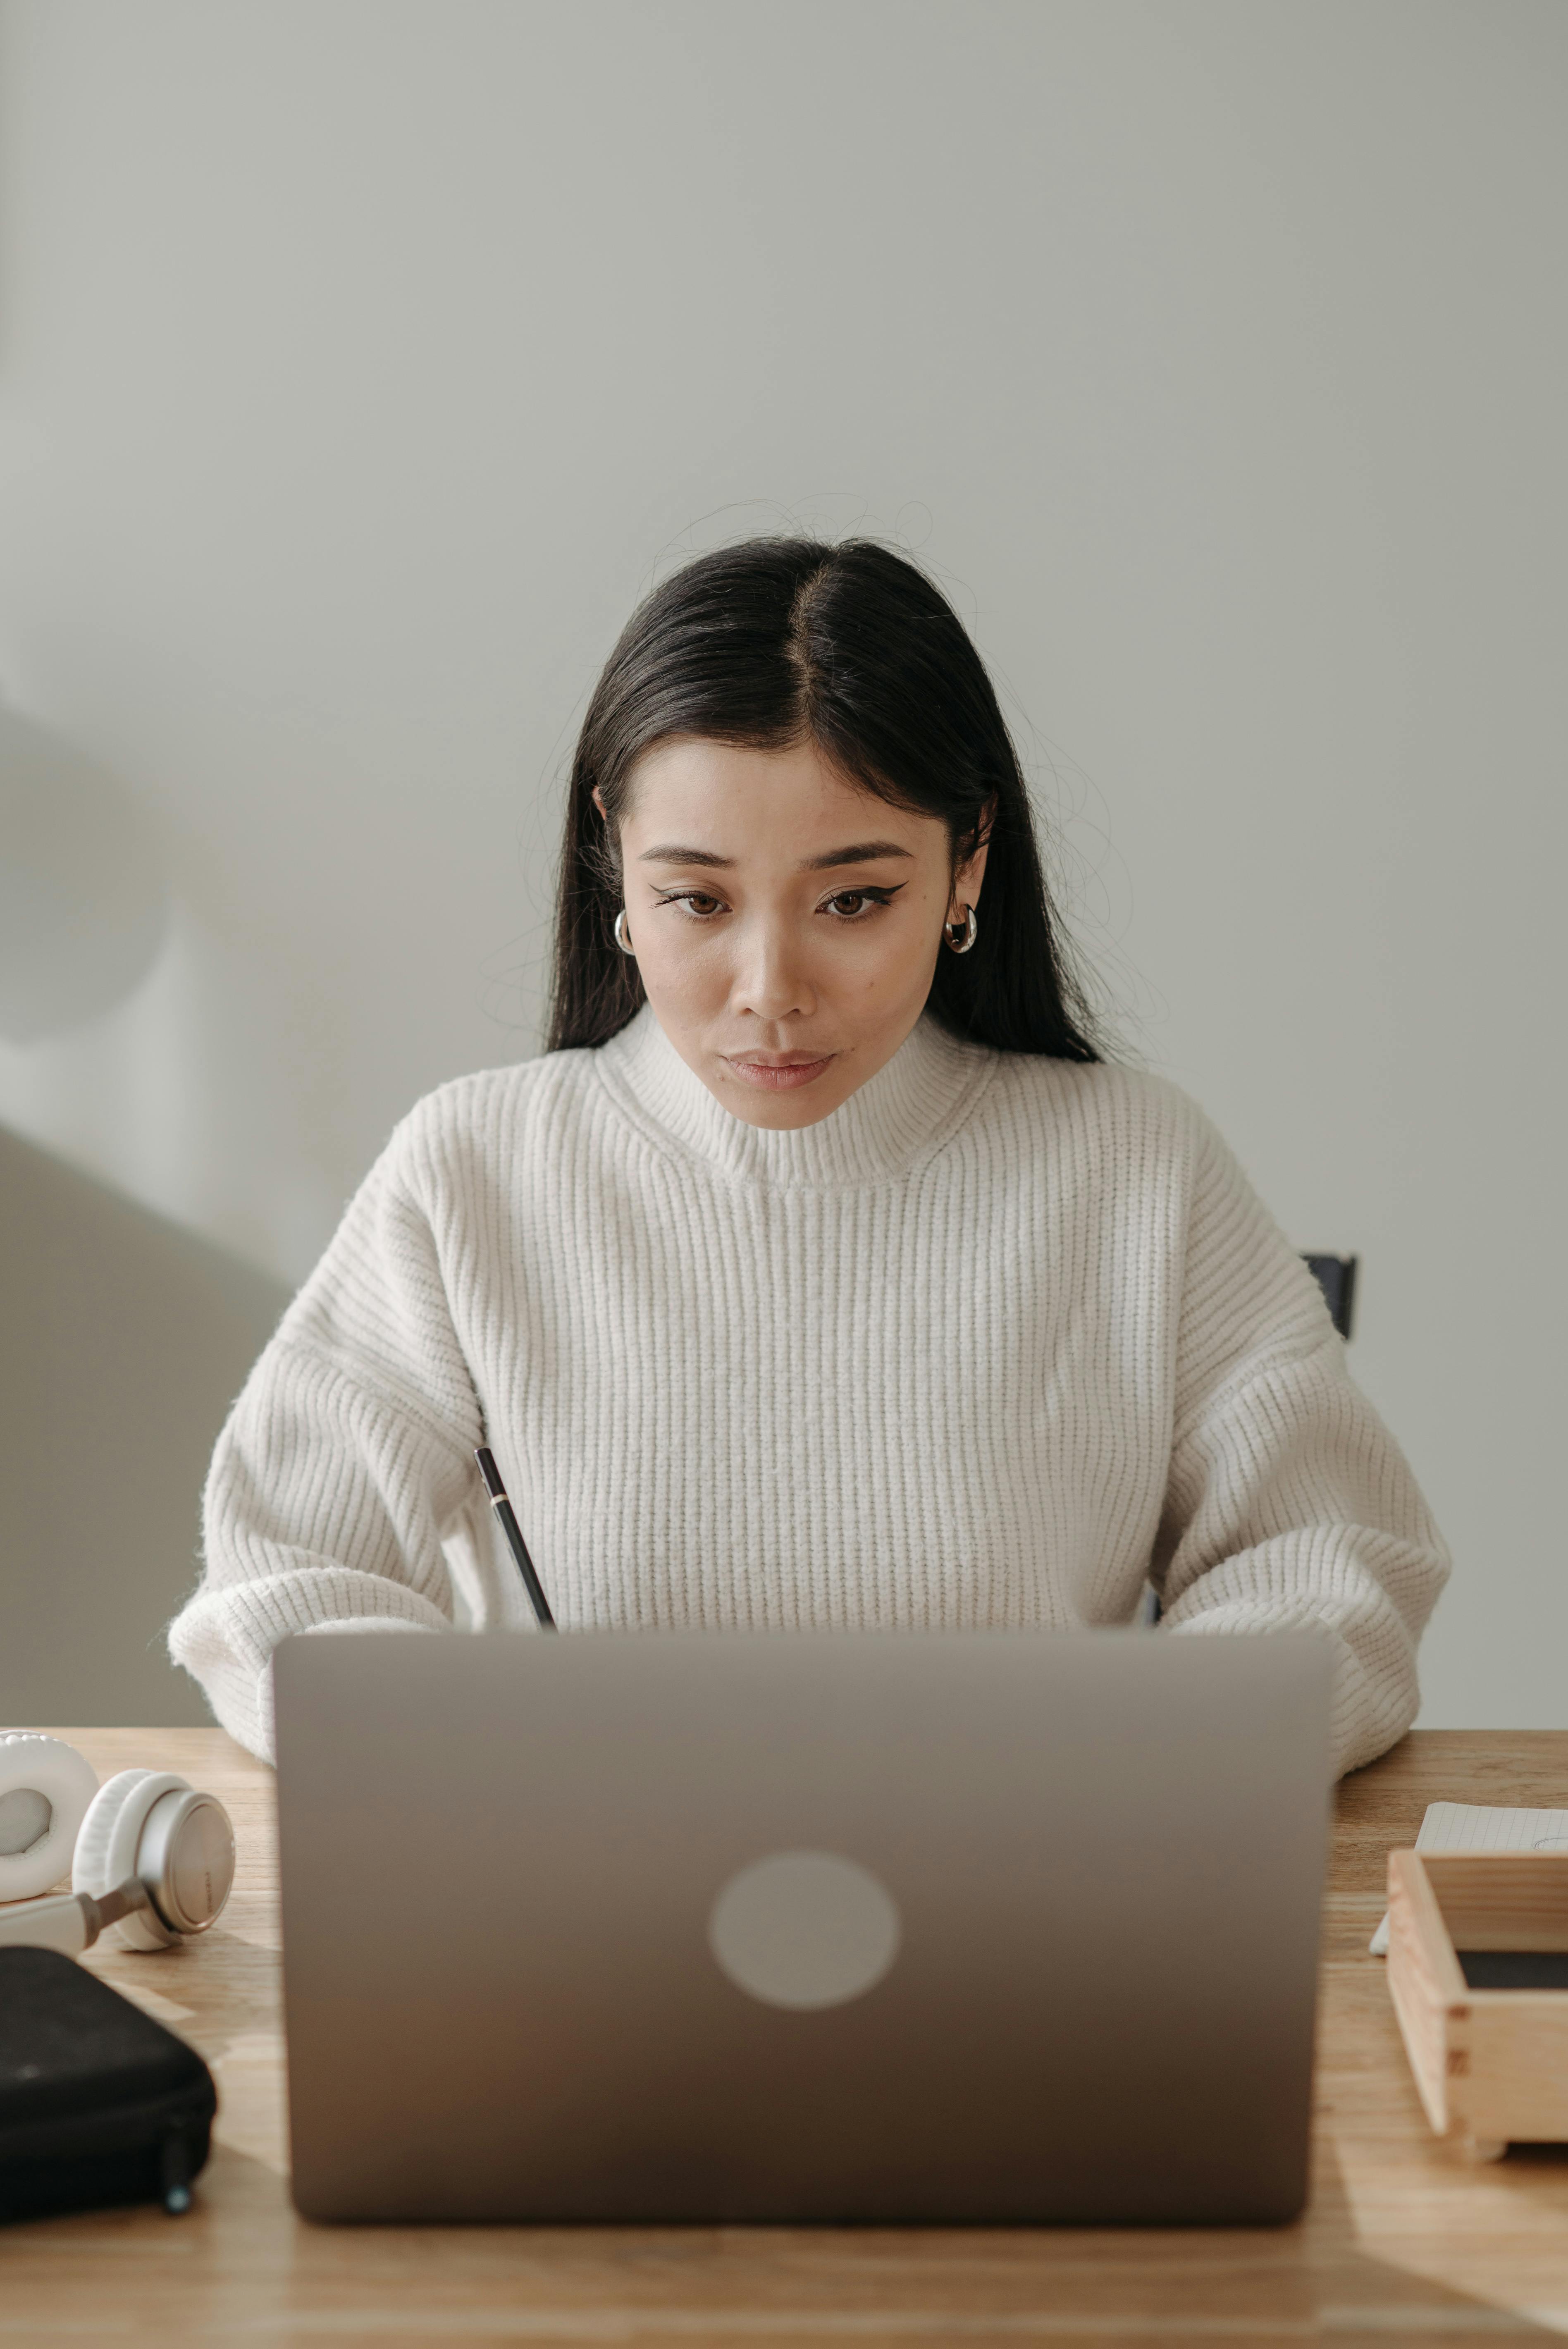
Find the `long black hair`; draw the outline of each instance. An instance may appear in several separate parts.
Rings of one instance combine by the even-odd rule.
[[[999,1049],[1082,1061],[1098,1060],[1088,1006],[1061,944],[1036,842],[1026,787],[990,679],[959,618],[936,587],[911,563],[873,542],[758,538],[693,560],[649,595],[631,617],[592,695],[573,758],[560,885],[549,1050],[601,1045],[625,1026],[645,999],[634,962],[617,949],[613,926],[623,896],[617,834],[634,762],[657,742],[682,735],[774,750],[808,740],[844,776],[882,801],[937,818],[946,824],[954,870],[985,837],[989,849],[976,945],[964,957],[940,951],[926,1009],[953,1034]]]

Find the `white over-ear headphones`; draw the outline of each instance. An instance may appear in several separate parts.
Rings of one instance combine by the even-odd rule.
[[[146,1951],[170,1947],[182,1937],[205,1931],[225,1906],[234,1876],[232,1827],[222,1805],[176,1775],[139,1769],[124,1770],[98,1787],[90,1764],[64,1741],[26,1732],[0,1738],[0,1903],[26,1903],[0,1909],[0,1945],[46,1946],[77,1955],[108,1928],[127,1947]],[[44,1901],[34,1898],[60,1878],[70,1863],[73,1894]]]
[[[43,1893],[69,1870],[80,1827],[98,1790],[97,1775],[83,1755],[60,1740],[31,1733],[12,1733],[0,1737],[0,1901],[11,1902]]]

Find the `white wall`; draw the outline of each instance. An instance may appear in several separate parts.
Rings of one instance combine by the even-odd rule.
[[[264,1266],[298,1277],[397,1114],[442,1077],[534,1048],[562,765],[586,689],[634,596],[681,549],[791,518],[897,535],[939,570],[999,675],[1066,835],[1079,933],[1125,1003],[1136,1047],[1206,1102],[1299,1244],[1363,1253],[1357,1371],[1405,1441],[1461,1559],[1428,1648],[1429,1722],[1568,1723],[1557,1433],[1563,1399],[1563,745],[1568,12],[1555,0],[20,0],[4,11],[0,293],[0,679],[13,702],[119,771],[160,833],[176,910],[160,960],[130,1003],[67,1038],[0,1050],[0,1116]]]

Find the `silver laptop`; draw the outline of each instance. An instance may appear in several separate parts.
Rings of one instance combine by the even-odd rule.
[[[1086,2223],[1284,2222],[1305,2201],[1320,1896],[1330,1790],[1327,1643],[1310,1636],[1188,1640],[1136,1633],[601,1634],[293,1640],[275,1665],[286,2014],[295,2203],[316,2220]]]

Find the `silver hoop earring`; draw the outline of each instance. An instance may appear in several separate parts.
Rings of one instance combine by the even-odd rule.
[[[949,950],[957,955],[967,954],[975,945],[978,929],[977,917],[974,906],[967,905],[963,909],[965,917],[963,921],[944,925],[944,939]]]
[[[629,957],[634,958],[635,950],[625,925],[625,910],[624,906],[617,911],[614,926],[614,934],[616,944],[622,953]]]

